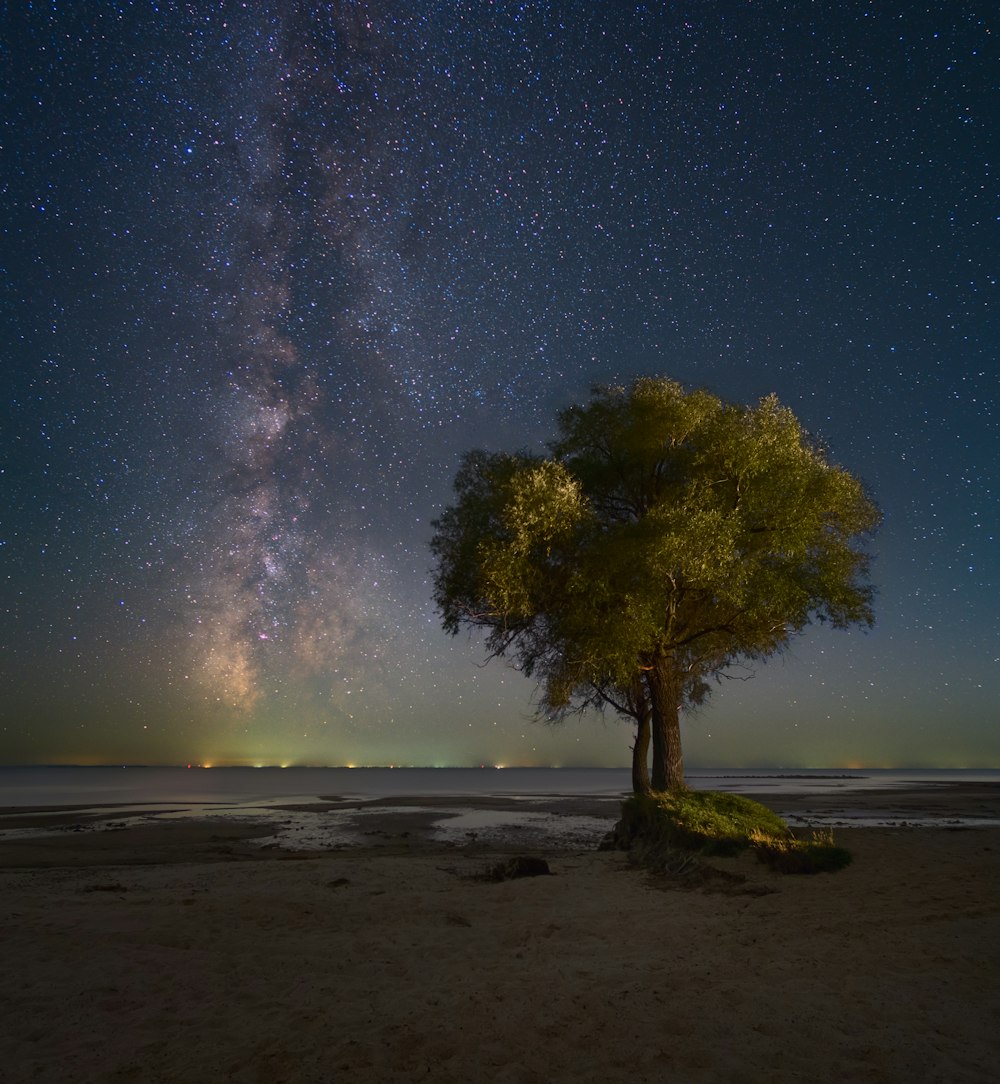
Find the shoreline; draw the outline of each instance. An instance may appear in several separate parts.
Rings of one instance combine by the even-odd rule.
[[[219,834],[263,841],[257,845],[297,851],[320,851],[406,842],[407,848],[463,845],[469,839],[502,850],[523,847],[558,849],[595,847],[617,820],[620,797],[605,795],[398,794],[360,798],[331,795],[265,802],[199,802],[79,804],[0,807],[0,867],[16,862],[30,866],[35,849],[49,861],[73,862],[75,853],[113,853],[115,846],[133,846],[141,853],[142,845],[103,840],[108,834],[144,840],[160,826],[205,822]],[[755,792],[746,794],[780,813],[793,829],[1000,827],[1000,782],[938,782],[911,787]]]

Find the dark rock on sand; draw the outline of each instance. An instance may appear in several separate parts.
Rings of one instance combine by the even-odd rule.
[[[516,856],[489,868],[483,876],[484,880],[495,882],[499,882],[511,879],[544,875],[550,875],[551,871],[547,862],[542,858],[531,856]]]

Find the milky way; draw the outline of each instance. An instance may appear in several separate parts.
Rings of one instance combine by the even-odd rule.
[[[553,414],[598,384],[659,372],[745,402],[773,391],[870,486],[886,517],[875,548],[879,627],[870,636],[810,633],[783,662],[724,688],[687,730],[692,763],[991,763],[1000,758],[997,515],[996,207],[993,48],[984,4],[917,13],[908,5],[611,5],[450,2],[52,5],[4,16],[11,57],[5,106],[5,387],[2,547],[4,567],[0,760],[627,763],[627,734],[616,724],[584,719],[554,732],[529,721],[531,686],[497,666],[481,669],[478,645],[444,638],[429,598],[427,537],[465,449],[539,447],[552,433]]]

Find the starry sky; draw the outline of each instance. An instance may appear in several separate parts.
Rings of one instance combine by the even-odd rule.
[[[2,35],[2,419],[0,442],[0,763],[481,764],[627,765],[631,731],[614,718],[582,717],[555,728],[533,721],[532,685],[500,664],[485,665],[478,641],[445,636],[431,602],[429,538],[464,450],[542,449],[559,409],[586,398],[591,386],[657,373],[744,403],[774,391],[840,463],[863,478],[885,515],[874,542],[877,625],[870,633],[811,629],[777,660],[718,687],[710,705],[684,723],[689,766],[1000,766],[1000,479],[996,289],[998,239],[995,5],[990,3],[806,2],[525,3],[473,0],[36,1],[5,6]]]

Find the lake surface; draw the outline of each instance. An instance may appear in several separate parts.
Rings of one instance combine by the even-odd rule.
[[[148,805],[181,804],[255,805],[330,797],[361,799],[403,795],[534,796],[618,796],[631,791],[628,768],[234,768],[27,766],[0,768],[0,807]],[[688,784],[697,789],[727,790],[739,793],[825,793],[961,782],[1000,782],[1000,769],[693,769],[688,772]]]
[[[272,768],[90,767],[0,767],[0,840],[75,832],[108,831],[167,819],[224,818],[274,826],[274,834],[257,839],[256,845],[325,851],[383,835],[401,806],[425,819],[431,836],[447,843],[516,841],[539,846],[595,847],[617,818],[620,798],[631,790],[628,769],[574,768]],[[767,797],[772,807],[795,826],[999,825],[995,803],[968,816],[934,806],[934,789],[942,783],[1000,783],[1000,770],[803,769],[697,770],[687,773],[690,786]],[[35,812],[70,807],[70,816]],[[913,787],[926,788],[927,798],[914,798]]]

